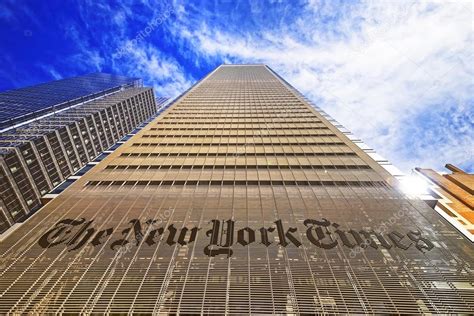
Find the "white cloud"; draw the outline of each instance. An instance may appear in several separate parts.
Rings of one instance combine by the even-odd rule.
[[[63,78],[61,74],[53,67],[49,65],[41,64],[38,66],[51,76],[54,80],[58,80]]]
[[[77,46],[77,52],[70,57],[70,62],[74,63],[78,68],[91,72],[91,68],[92,70],[100,72],[105,64],[105,58],[101,55],[99,51],[93,47],[85,37],[81,35],[75,24],[72,23],[65,27],[65,37]]]
[[[134,76],[142,79],[146,86],[153,85],[156,96],[175,97],[190,87],[195,80],[187,74],[176,59],[168,53],[160,51],[156,42],[155,32],[162,28],[164,24],[171,20],[168,3],[166,2],[152,4],[147,1],[135,2],[131,0],[122,0],[113,4],[101,3],[89,0],[80,3],[79,10],[82,20],[86,22],[85,27],[89,32],[97,33],[97,37],[91,39],[86,32],[81,31],[80,25],[70,22],[65,28],[65,35],[76,47],[76,53],[69,57],[68,61],[74,63],[78,68],[88,72],[92,70],[110,72],[127,76]],[[142,12],[132,11],[133,5],[143,5]],[[97,17],[101,17],[109,22],[106,27],[101,24],[102,20],[97,21]],[[138,37],[142,33],[146,35]]]
[[[359,5],[346,8],[339,3],[318,1],[311,1],[299,17],[290,25],[283,23],[278,27],[261,25],[237,34],[222,27],[218,27],[184,13],[174,26],[173,31],[189,42],[199,56],[239,62],[260,62],[268,64],[303,93],[318,103],[325,110],[382,154],[406,171],[415,166],[440,168],[449,161],[473,169],[472,153],[474,134],[473,122],[474,70],[472,60],[474,56],[473,16],[472,5],[468,2],[412,2],[394,1],[364,2]],[[326,19],[336,19],[327,24]],[[436,126],[435,121],[443,122]]]
[[[136,76],[142,78],[145,82],[149,82],[153,83],[156,96],[175,97],[182,93],[192,85],[194,79],[187,76],[184,70],[175,59],[166,55],[147,42],[143,42],[138,45],[131,45],[126,42],[123,46],[128,48],[120,59],[120,64],[115,65],[117,73],[124,73],[130,76]]]

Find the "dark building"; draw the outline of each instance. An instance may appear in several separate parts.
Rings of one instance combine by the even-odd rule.
[[[51,82],[32,87],[9,91],[0,94],[2,105],[2,122],[15,122],[15,126],[3,129],[0,135],[0,234],[14,223],[23,220],[42,205],[42,197],[66,180],[80,169],[156,113],[157,108],[152,89],[139,87],[140,81],[136,79],[110,75],[100,73]],[[9,105],[11,110],[6,110]]]
[[[472,313],[474,306],[473,245],[423,201],[409,198],[400,191],[397,180],[265,65],[222,65],[179,98],[161,115],[152,121],[14,231],[0,243],[0,313],[82,313],[245,314],[249,313],[298,314],[422,314]]]

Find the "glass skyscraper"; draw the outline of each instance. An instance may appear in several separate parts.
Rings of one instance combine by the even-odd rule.
[[[0,131],[0,234],[16,223],[22,221],[42,206],[47,194],[59,186],[63,187],[69,183],[68,177],[72,175],[146,120],[156,113],[157,109],[155,99],[151,88],[142,88],[139,79],[99,73],[40,84],[30,87],[0,93],[0,104],[1,126],[6,128]]]
[[[473,313],[474,308],[473,245],[423,201],[409,198],[399,191],[396,179],[348,138],[289,85],[265,65],[222,65],[184,94],[165,111],[9,235],[0,245],[0,313],[190,313],[218,314],[269,313],[421,314]]]
[[[137,78],[133,78],[103,73],[94,73],[90,74],[58,80],[18,89],[5,91],[0,93],[0,131],[7,128],[31,119],[38,118],[46,114],[66,108],[76,104],[114,92],[127,87],[137,87],[141,85],[141,81]]]

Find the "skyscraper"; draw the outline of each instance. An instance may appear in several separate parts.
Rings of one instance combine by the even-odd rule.
[[[447,164],[446,168],[453,172],[450,174],[441,174],[431,169],[415,168],[416,172],[432,183],[434,187],[432,189],[437,197],[437,203],[435,210],[469,239],[474,243],[474,174],[470,174],[451,164]]]
[[[472,263],[474,248],[423,201],[406,198],[397,188],[395,179],[303,99],[299,93],[265,65],[224,65],[219,67],[182,96],[168,109],[32,217],[0,244],[1,265],[0,280],[1,313],[95,312],[192,313],[432,313],[470,313],[474,308]]]
[[[99,73],[56,81],[35,86],[0,93],[1,126],[5,127],[0,133],[0,234],[15,223],[23,220],[42,205],[42,197],[59,185],[67,185],[66,179],[73,174],[147,119],[156,113],[156,105],[152,90],[148,88],[141,88],[139,79]]]
[[[0,132],[3,130],[32,119],[36,119],[53,112],[102,96],[130,87],[137,87],[141,86],[141,80],[137,78],[131,78],[115,75],[103,73],[93,73],[90,74],[53,81],[18,89],[10,90],[0,93]]]

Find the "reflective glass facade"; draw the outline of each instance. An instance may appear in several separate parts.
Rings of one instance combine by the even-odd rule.
[[[474,309],[473,246],[423,201],[406,198],[397,188],[396,180],[304,100],[298,93],[263,65],[222,65],[177,100],[174,104],[43,208],[0,244],[0,277],[1,313],[143,313],[232,314],[263,313],[294,314],[298,313],[367,314],[471,313]]]
[[[48,200],[45,196],[50,192],[60,191],[74,181],[68,178],[89,162],[101,156],[102,152],[110,147],[127,134],[136,129],[138,125],[155,115],[157,108],[152,89],[130,87],[84,103],[5,131],[0,133],[0,235],[15,223],[21,222],[37,210]]]
[[[13,126],[22,122],[40,117],[44,115],[112,92],[120,90],[121,88],[140,85],[140,80],[137,78],[131,78],[115,75],[103,73],[95,73],[87,75],[69,78],[40,84],[24,88],[7,91],[0,93],[0,130]]]

